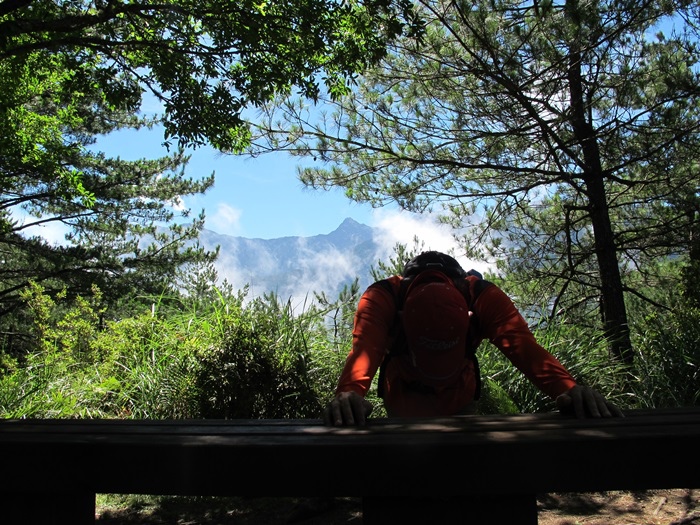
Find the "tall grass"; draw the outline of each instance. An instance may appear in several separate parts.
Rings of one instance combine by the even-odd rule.
[[[105,321],[97,314],[99,299],[71,304],[56,303],[45,295],[39,286],[26,299],[33,309],[36,338],[35,350],[24,357],[21,363],[12,363],[0,377],[0,416],[8,418],[33,417],[180,418],[249,418],[318,417],[330,377],[339,371],[339,363],[325,358],[334,354],[322,310],[302,304],[302,311],[296,311],[290,301],[283,302],[273,294],[247,301],[245,292],[215,295],[216,300],[192,303],[185,298],[161,298],[131,317]]]
[[[321,298],[296,306],[273,295],[249,299],[244,292],[210,294],[211,300],[194,302],[182,296],[158,298],[126,318],[106,320],[99,295],[70,302],[63,298],[49,299],[37,285],[24,298],[33,312],[34,350],[18,361],[4,357],[0,380],[0,417],[97,418],[316,418],[332,395],[351,343],[352,318],[359,291],[347,290],[336,299]],[[632,367],[624,367],[609,355],[605,341],[591,331],[566,322],[552,323],[535,331],[538,341],[561,361],[579,382],[595,387],[623,408],[636,408],[697,405],[700,398],[700,310],[689,308],[671,314],[651,316],[636,328],[636,358]],[[485,343],[478,352],[483,378],[482,412],[536,412],[553,410],[553,402],[541,393],[494,347]],[[369,397],[377,408],[375,416],[385,415],[373,387]]]
[[[648,317],[637,339],[635,365],[633,372],[634,380],[631,384],[631,393],[635,398],[635,405],[644,408],[655,408],[685,406],[697,406],[700,402],[700,308],[688,306],[666,314],[657,313]]]

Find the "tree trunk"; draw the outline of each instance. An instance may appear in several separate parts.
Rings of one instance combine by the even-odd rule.
[[[700,307],[700,235],[698,226],[700,214],[700,203],[695,199],[686,204],[686,213],[689,226],[687,239],[688,245],[688,262],[682,270],[683,293],[687,301],[696,308]]]
[[[627,364],[631,364],[633,358],[632,347],[618,259],[603,181],[601,177],[592,177],[587,184],[587,189],[589,200],[589,209],[593,228],[596,254],[598,264],[601,289],[601,311],[604,327],[604,333],[613,354]]]
[[[576,30],[576,35],[570,43],[569,52],[568,82],[571,112],[571,125],[582,156],[577,162],[581,170],[581,177],[585,183],[594,238],[601,290],[601,311],[605,335],[612,353],[624,362],[630,364],[633,358],[632,347],[616,247],[610,218],[601,159],[595,130],[587,118],[588,114],[581,71],[581,47],[579,39],[580,32]],[[566,5],[568,17],[575,28],[580,30],[580,18],[578,0],[567,0]]]

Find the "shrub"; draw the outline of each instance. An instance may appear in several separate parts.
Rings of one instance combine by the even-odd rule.
[[[238,308],[236,314],[227,319],[225,334],[219,344],[208,346],[197,351],[202,364],[197,377],[197,383],[200,394],[200,414],[206,418],[293,418],[318,417],[320,413],[320,404],[309,373],[310,351],[307,338],[313,324],[313,314],[296,316],[290,302],[283,304],[272,294],[263,298],[255,299],[244,308]]]

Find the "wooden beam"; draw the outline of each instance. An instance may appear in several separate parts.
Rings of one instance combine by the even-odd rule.
[[[367,498],[369,512],[386,498],[460,498],[466,496],[526,495],[526,506],[537,493],[700,487],[700,407],[647,411],[628,411],[625,418],[576,420],[555,413],[493,416],[463,416],[448,418],[412,420],[374,419],[364,428],[325,428],[319,420],[208,420],[186,421],[118,420],[0,420],[0,449],[3,453],[3,474],[0,478],[0,493],[4,504],[16,495],[38,494],[67,495],[103,493],[128,493],[181,495],[360,496]]]

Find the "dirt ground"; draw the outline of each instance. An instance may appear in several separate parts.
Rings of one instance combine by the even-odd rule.
[[[128,510],[98,506],[96,524],[101,525],[281,525],[296,523],[303,525],[362,525],[361,501],[356,498],[336,498],[332,500],[302,500],[291,498],[203,498],[184,500],[170,497],[157,505],[147,504],[134,506]],[[635,492],[619,491],[600,493],[570,494],[547,494],[538,498],[539,525],[700,525],[700,489],[677,489]]]
[[[541,496],[538,501],[539,513],[539,525],[700,525],[700,489],[681,489],[676,490],[658,490],[639,492],[620,491],[601,493],[573,494],[562,495],[552,494]]]

